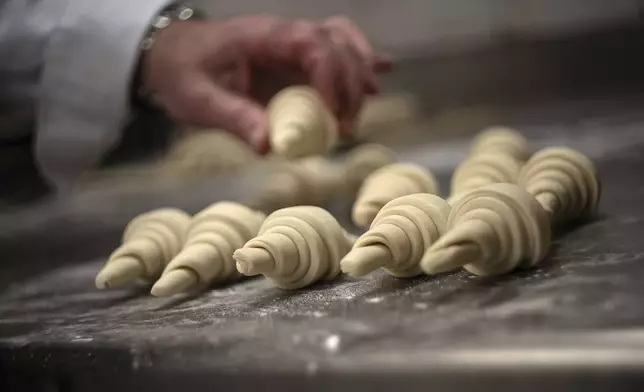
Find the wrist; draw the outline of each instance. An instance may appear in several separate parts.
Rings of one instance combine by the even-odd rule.
[[[159,35],[165,30],[190,20],[199,19],[203,19],[203,14],[198,10],[184,3],[175,3],[162,10],[152,21],[147,31],[140,44],[140,52],[136,70],[132,82],[132,101],[139,106],[150,108],[160,109],[154,98],[154,91],[148,90],[145,74],[146,66],[150,53],[156,42]]]

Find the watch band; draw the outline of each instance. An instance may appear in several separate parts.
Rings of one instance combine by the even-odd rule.
[[[192,19],[203,19],[203,14],[196,9],[187,4],[182,3],[178,4],[173,4],[163,9],[152,21],[140,45],[140,53],[137,67],[133,81],[133,101],[148,108],[160,109],[159,105],[155,101],[152,92],[147,89],[142,82],[142,67],[143,59],[146,54],[153,46],[159,33],[176,21],[186,21]]]

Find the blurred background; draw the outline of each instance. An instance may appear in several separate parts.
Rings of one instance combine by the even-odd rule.
[[[455,0],[405,0],[401,1],[381,0],[247,0],[225,1],[195,0],[195,4],[205,8],[213,18],[222,19],[242,13],[254,13],[261,12],[277,14],[292,18],[322,18],[338,14],[347,15],[372,39],[376,47],[399,58],[416,57],[429,54],[460,51],[500,43],[512,38],[543,37],[552,38],[567,34],[596,29],[618,24],[636,22],[640,16],[643,2],[636,0],[480,0],[475,1]]]

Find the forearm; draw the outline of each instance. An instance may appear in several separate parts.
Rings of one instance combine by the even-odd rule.
[[[40,78],[43,67],[45,50],[48,40],[61,18],[70,0],[31,1],[33,2],[14,0],[0,0],[0,60],[0,118],[0,140],[19,138],[29,133],[34,126],[39,89]]]
[[[24,110],[20,116],[35,123],[36,129],[34,150],[37,163],[43,176],[59,188],[65,188],[82,173],[98,163],[106,153],[118,143],[122,129],[128,119],[131,81],[139,56],[139,46],[152,20],[171,0],[138,0],[134,2],[127,0],[42,0],[27,6],[25,1],[10,0],[3,5],[0,41],[12,57],[23,60],[2,70],[0,78],[15,80],[3,97],[12,113],[18,113],[19,102],[36,109],[29,117]],[[24,25],[24,32],[19,32],[19,25]],[[32,44],[23,47],[25,41]]]

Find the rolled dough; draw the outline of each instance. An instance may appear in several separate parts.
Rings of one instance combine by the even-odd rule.
[[[482,186],[495,183],[515,183],[517,179],[522,166],[522,163],[511,156],[498,152],[482,152],[467,159],[458,166],[453,175],[451,181],[451,202],[453,202],[459,195]]]
[[[231,280],[240,276],[236,269],[233,252],[257,234],[261,225],[265,218],[264,214],[233,202],[217,202],[195,215],[187,231],[187,238],[182,250],[172,260],[164,270],[162,275],[152,289],[152,294],[156,296],[168,296],[209,286],[215,283]]]
[[[161,273],[164,267],[181,249],[185,240],[186,231],[190,222],[190,216],[181,210],[170,208],[164,208],[142,214],[136,217],[127,225],[123,235],[123,244],[111,254],[106,264],[98,274],[95,281],[97,288],[102,289],[119,286],[137,280],[141,280],[149,283],[155,280]]]
[[[270,135],[270,141],[273,152],[281,156],[289,158],[295,158],[326,153],[335,145],[338,139],[338,128],[337,121],[315,89],[307,86],[293,86],[280,91],[269,103],[267,108],[269,117]]]
[[[347,233],[329,212],[316,206],[297,206],[278,210],[268,216],[262,226],[257,237],[247,242],[242,248],[235,251],[233,256],[237,263],[237,269],[243,274],[249,276],[264,275],[280,287],[286,289],[298,289],[322,280],[336,279],[340,272],[340,260],[350,250],[355,238]]]
[[[398,277],[409,277],[419,275],[422,271],[419,264],[424,252],[446,231],[450,208],[449,204],[438,196],[426,193],[401,196],[389,202],[379,211],[367,232],[358,238],[352,250],[342,259],[341,264],[342,271],[352,276],[363,276],[383,266],[391,274]]]
[[[551,226],[590,216],[596,212],[601,192],[600,184],[592,161],[577,151],[562,146],[540,150],[526,163],[519,176],[518,185],[508,184],[492,184],[468,192],[454,204],[448,221],[449,231],[427,251],[420,265],[426,273],[431,274],[453,270],[461,266],[476,275],[492,275],[506,273],[516,268],[533,266],[544,258],[550,245]]]
[[[438,183],[432,173],[420,166],[408,163],[394,163],[381,168],[370,174],[365,180],[359,191],[353,207],[352,215],[353,221],[358,227],[367,228],[384,205],[390,201],[402,196],[417,193],[426,193],[435,194],[439,193]]]
[[[348,153],[344,163],[344,179],[346,188],[346,192],[350,197],[354,197],[367,177],[375,171],[385,166],[392,164],[396,161],[396,155],[391,149],[379,144],[365,144],[354,148]]]
[[[517,131],[508,127],[498,126],[494,126],[485,129],[478,134],[471,143],[470,153],[471,157],[480,153],[499,152],[509,155],[520,161],[526,161],[530,155],[530,151],[527,140]]]
[[[518,183],[537,198],[552,217],[553,224],[565,223],[575,219],[584,218],[595,214],[597,210],[601,192],[600,184],[595,166],[589,158],[577,151],[564,147],[551,147],[539,151],[529,160],[521,172]]]
[[[450,271],[462,266],[471,273],[482,276],[504,274],[522,265],[527,267],[536,264],[545,257],[550,243],[551,234],[548,216],[536,199],[524,189],[514,184],[496,183],[475,189],[462,196],[453,207],[448,220],[448,231],[424,255],[421,262],[421,268],[428,274],[433,274]]]

